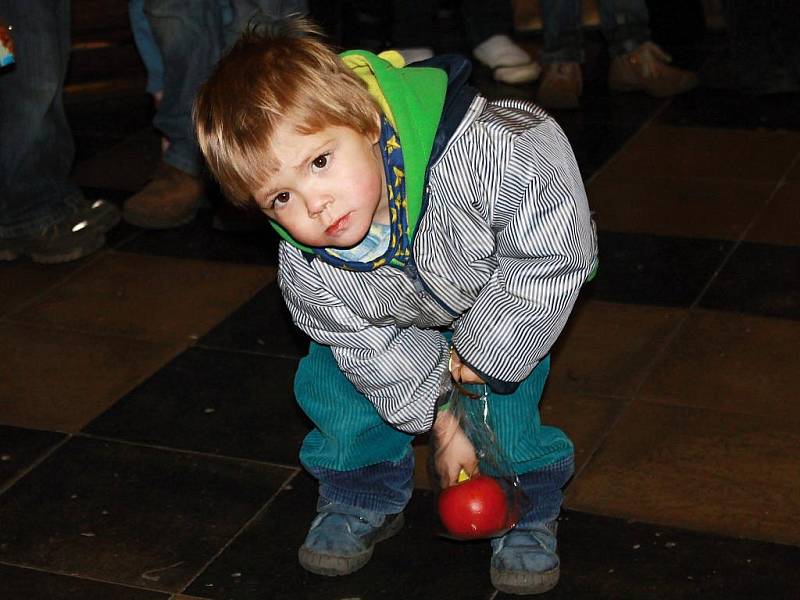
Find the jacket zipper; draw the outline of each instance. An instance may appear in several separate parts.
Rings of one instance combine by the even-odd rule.
[[[410,257],[402,269],[404,273],[411,281],[418,295],[426,295],[434,300],[451,317],[456,318],[460,314],[446,304],[442,299],[438,297],[424,281],[419,274],[418,270],[412,256],[408,256]]]

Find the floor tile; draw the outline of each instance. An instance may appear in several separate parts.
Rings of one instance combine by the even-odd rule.
[[[292,323],[290,314],[283,300],[277,283],[271,283],[258,292],[253,298],[215,327],[198,342],[199,346],[213,348],[251,352],[279,357],[300,358],[308,354],[309,338]]]
[[[3,596],[4,600],[115,600],[169,600],[169,594],[139,589],[51,573],[0,564],[0,579],[3,583]]]
[[[654,367],[637,397],[650,401],[765,417],[774,416],[800,420],[800,407],[797,402],[797,374],[800,370],[797,341],[800,337],[800,322],[711,311],[693,311],[678,335]]]
[[[621,149],[633,134],[640,128],[641,124],[634,122],[627,122],[613,125],[576,119],[571,115],[557,119],[569,141],[584,180],[588,180]]]
[[[589,600],[633,599],[640,600],[693,600],[697,598],[723,600],[734,598],[776,598],[788,600],[796,598],[798,590],[794,567],[800,559],[800,548],[704,534],[667,527],[564,510],[559,526],[559,542],[561,562],[561,577],[559,585],[545,597],[557,600],[573,600],[577,598]],[[497,599],[519,598],[498,594]]]
[[[660,122],[668,125],[741,129],[800,129],[800,117],[796,109],[800,102],[800,93],[766,94],[760,95],[741,93],[730,90],[721,90],[700,86],[691,92],[674,98],[659,120]]]
[[[787,174],[787,179],[791,181],[800,181],[800,153],[795,158],[794,162],[792,167]]]
[[[86,428],[87,432],[95,435],[161,446],[283,464],[296,465],[301,442],[311,426],[296,404],[292,391],[293,378],[297,362],[293,360],[279,359],[256,354],[223,352],[192,347],[123,398]]]
[[[58,265],[40,265],[27,260],[19,260],[11,262],[0,263],[0,280],[7,282],[13,282],[13,285],[6,285],[0,286],[0,317],[17,310],[47,290],[65,279],[77,270],[83,267],[94,258],[88,257],[84,259]]]
[[[630,305],[587,300],[579,301],[565,329],[554,346],[549,381],[544,395],[578,392],[606,395],[630,397],[641,383],[654,356],[666,342],[685,314],[683,310],[649,306]]]
[[[274,270],[270,268],[161,257],[157,258],[121,252],[108,252],[61,286],[55,288],[15,316],[15,320],[50,325],[88,332],[108,333],[169,343],[184,342],[201,337],[214,325],[247,300],[274,277]]]
[[[262,221],[257,224],[257,229],[245,232],[224,232],[215,230],[212,226],[212,212],[203,209],[192,223],[175,229],[142,231],[140,235],[121,247],[125,252],[166,257],[188,258],[246,264],[277,265],[277,251],[279,238],[273,230]]]
[[[750,243],[744,243],[738,246],[701,299],[700,306],[705,308],[729,310],[769,316],[800,319],[800,246],[792,247]]]
[[[489,542],[459,543],[439,538],[434,533],[440,529],[430,492],[417,491],[406,511],[406,526],[398,535],[377,545],[372,560],[361,570],[346,577],[322,577],[303,571],[297,560],[297,549],[302,543],[315,510],[317,485],[306,474],[300,474],[238,538],[186,589],[185,593],[221,600],[268,598],[287,600],[340,600],[349,598],[380,599],[439,598],[445,589],[448,598],[487,600],[494,594],[488,575]]]
[[[161,591],[178,591],[260,510],[287,477],[291,471],[245,461],[235,461],[87,439],[74,438],[0,498],[0,560],[7,563]]]
[[[775,187],[774,183],[741,182],[653,177],[638,179],[626,178],[601,172],[589,185],[587,192],[595,221],[600,229],[623,232],[636,232],[687,237],[737,240],[769,199]]]
[[[797,465],[800,460],[800,420],[790,421],[780,416],[751,416],[701,409],[636,402],[630,404],[582,474],[569,486],[566,505],[572,509],[721,534],[797,545],[800,541],[800,522],[796,519],[800,506],[800,479],[797,475]]]
[[[554,392],[547,387],[540,408],[540,415],[543,424],[558,427],[567,434],[574,444],[576,472],[578,474],[590,459],[605,435],[612,427],[627,402],[620,399],[565,392]]]
[[[800,150],[800,132],[783,132],[674,127],[659,125],[651,125],[635,136],[605,169],[610,174],[621,177],[638,176],[664,176],[763,181],[777,181],[781,179]]]
[[[115,337],[88,334],[17,323],[2,323],[0,327],[0,347],[15,349],[4,357],[4,369],[14,377],[0,377],[0,423],[21,427],[70,432],[77,431],[144,379],[166,364],[179,350],[181,346]]]
[[[0,489],[6,486],[13,478],[18,477],[33,464],[65,439],[64,434],[4,426],[0,425]]]
[[[768,207],[759,217],[751,230],[749,230],[745,239],[751,241],[794,246],[800,246],[800,186],[800,181],[795,182],[789,182],[779,188],[770,202]]]
[[[687,307],[695,301],[731,248],[732,242],[699,239],[599,231],[599,270],[594,280],[585,286],[584,295],[590,299],[624,303]]]

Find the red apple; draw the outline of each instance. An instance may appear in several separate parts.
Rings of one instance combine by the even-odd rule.
[[[489,537],[511,527],[507,498],[502,486],[492,477],[477,474],[465,481],[456,484],[442,491],[438,501],[438,511],[443,524],[450,534],[464,538],[472,538]]]

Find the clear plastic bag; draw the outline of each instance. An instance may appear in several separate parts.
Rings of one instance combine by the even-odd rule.
[[[439,491],[437,501],[440,517],[449,537],[460,539],[470,539],[500,536],[509,531],[531,508],[531,499],[524,493],[510,460],[502,449],[492,428],[488,397],[490,391],[486,385],[464,385],[454,382],[446,407],[474,447],[479,465],[474,473],[462,473],[458,484]],[[437,457],[449,441],[432,436],[433,447],[431,469],[438,488],[440,482],[434,466]]]

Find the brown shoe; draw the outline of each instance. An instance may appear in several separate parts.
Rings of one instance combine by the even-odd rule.
[[[193,220],[203,201],[204,186],[201,180],[162,162],[158,168],[154,177],[143,189],[125,201],[123,211],[123,217],[129,223],[136,226],[153,229],[166,229],[180,226]]]
[[[582,92],[582,76],[580,64],[574,62],[546,64],[536,98],[538,103],[545,108],[556,109],[576,109],[579,104],[579,98]]]
[[[654,97],[662,98],[676,95],[689,91],[698,85],[698,79],[695,73],[668,65],[672,61],[672,57],[652,42],[644,42],[633,52],[614,58],[609,69],[609,86],[611,90],[623,92],[638,91],[643,91]]]

